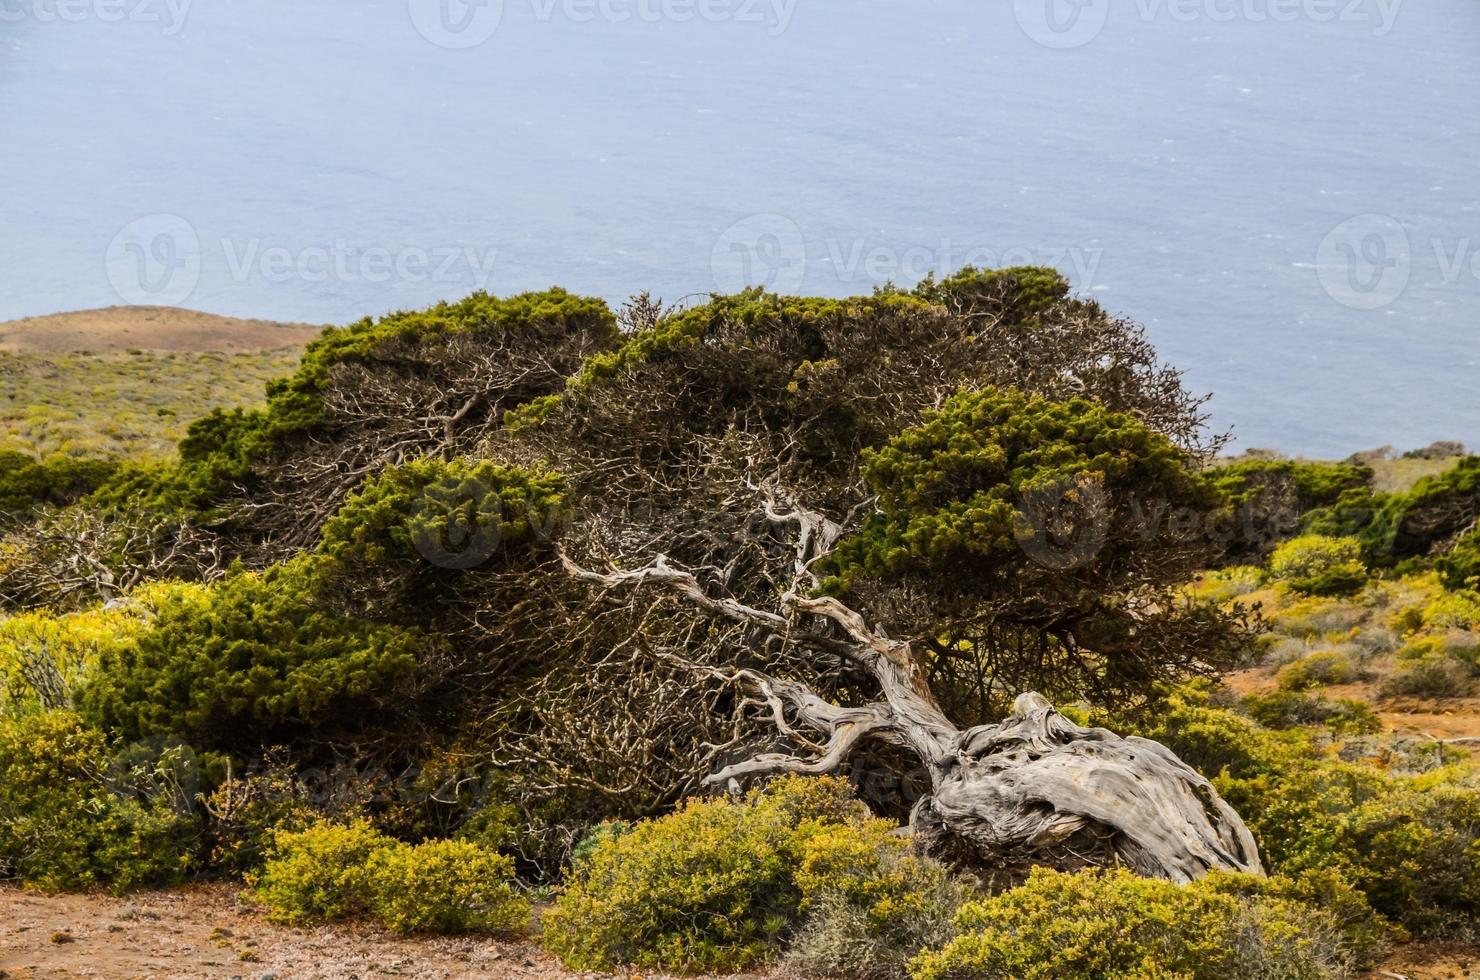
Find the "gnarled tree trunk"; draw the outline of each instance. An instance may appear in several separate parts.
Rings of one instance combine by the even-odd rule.
[[[781,599],[782,612],[759,609],[707,592],[692,573],[669,565],[663,555],[638,570],[590,571],[561,554],[569,574],[608,590],[659,584],[707,614],[760,628],[824,655],[844,657],[873,676],[884,700],[857,708],[832,705],[803,683],[748,670],[709,672],[745,685],[770,711],[780,733],[807,748],[807,755],[766,754],[729,766],[707,778],[710,785],[728,785],[745,777],[775,773],[823,774],[837,770],[864,739],[878,739],[910,748],[928,772],[932,789],[914,808],[911,825],[925,848],[1010,876],[1038,863],[1064,868],[1119,864],[1144,874],[1187,883],[1214,869],[1263,873],[1256,845],[1245,824],[1206,780],[1157,742],[1074,725],[1035,692],[1022,694],[1003,723],[961,730],[944,715],[929,687],[922,664],[909,643],[891,639],[837,599],[799,594],[817,557],[828,552],[840,533],[840,526],[788,500],[784,511],[773,496],[765,508],[773,521],[799,524],[795,587]]]

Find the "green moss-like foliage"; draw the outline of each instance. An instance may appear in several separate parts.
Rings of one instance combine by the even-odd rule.
[[[142,886],[176,882],[197,867],[203,840],[199,820],[190,810],[189,787],[179,785],[179,770],[190,758],[171,748],[142,763],[139,771],[111,753],[104,736],[69,711],[55,710],[0,720],[0,878],[14,878],[28,885],[48,890],[106,887],[119,892]]]
[[[924,924],[950,911],[933,904],[950,891],[941,865],[905,854],[907,845],[849,796],[845,781],[788,777],[743,800],[692,800],[676,813],[604,836],[573,869],[565,891],[543,918],[545,943],[574,969],[604,969],[625,965],[688,971],[740,969],[775,957],[810,909],[845,905],[866,923],[864,938],[897,951],[921,944]]]
[[[1053,268],[1024,266],[995,269],[979,269],[968,266],[938,281],[932,275],[914,289],[914,295],[935,304],[977,315],[984,315],[1013,324],[1031,324],[1035,316],[1069,297],[1069,282]]]
[[[1243,503],[1282,485],[1288,485],[1295,493],[1295,502],[1300,514],[1315,507],[1333,505],[1346,491],[1368,487],[1374,474],[1370,467],[1347,463],[1310,462],[1303,461],[1254,459],[1242,461],[1218,468],[1212,474],[1215,483],[1228,494],[1234,503]]]
[[[1453,547],[1436,562],[1436,567],[1445,586],[1452,590],[1470,589],[1480,592],[1480,529],[1469,533],[1457,541]]]
[[[1308,902],[1309,890],[1300,884],[1218,873],[1187,887],[1139,877],[1122,870],[1066,874],[1038,868],[1023,886],[962,908],[956,919],[962,934],[940,950],[921,954],[912,965],[913,980],[948,980],[965,977],[993,980],[1096,980],[1110,977],[1143,980],[1179,977],[1201,980],[1263,976],[1305,980],[1347,976],[1352,967],[1371,959],[1378,932],[1360,918],[1361,900],[1347,894],[1340,906],[1359,911],[1356,923]]]
[[[25,519],[37,508],[45,505],[65,506],[94,491],[113,475],[119,464],[112,460],[53,454],[40,459],[23,452],[0,452],[0,524],[10,519]]]
[[[1154,546],[1160,534],[1133,516],[1132,505],[1137,501],[1206,513],[1217,500],[1212,490],[1189,467],[1186,456],[1162,436],[1129,417],[1084,400],[1057,402],[1010,390],[988,389],[961,392],[882,448],[865,452],[865,477],[879,498],[879,512],[838,548],[828,568],[836,577],[829,587],[844,592],[858,576],[884,577],[912,571],[930,574],[970,573],[961,579],[963,588],[988,588],[1033,572],[1040,579],[1057,570],[1033,547],[1037,542],[1054,549],[1051,523],[1036,527],[1032,502],[1042,495],[1049,522],[1058,507],[1081,508],[1086,517],[1085,539],[1067,544],[1081,577],[1123,566],[1130,552]]]
[[[467,568],[550,539],[562,515],[561,477],[506,467],[485,461],[426,459],[388,468],[351,496],[323,528],[319,552],[340,562],[392,563],[421,562],[451,568]]]
[[[324,558],[304,556],[261,573],[237,572],[203,593],[174,596],[162,603],[149,630],[104,653],[94,676],[82,687],[78,703],[84,716],[104,729],[130,739],[169,734],[181,736],[203,750],[285,743],[305,731],[331,732],[338,726],[359,727],[376,707],[390,701],[416,671],[417,655],[426,642],[413,632],[336,615],[319,600],[326,572]]]

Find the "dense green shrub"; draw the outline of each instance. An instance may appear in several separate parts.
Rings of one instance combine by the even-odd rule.
[[[0,720],[0,878],[11,877],[42,889],[81,889],[104,886],[119,892],[144,885],[176,882],[196,868],[202,843],[200,821],[189,806],[194,757],[179,746],[145,754],[136,762],[114,756],[101,733],[86,727],[74,713],[57,710]]]
[[[391,703],[415,674],[418,654],[426,642],[410,631],[362,622],[333,614],[319,600],[321,558],[307,555],[259,574],[239,572],[209,589],[163,601],[149,630],[101,656],[96,673],[83,685],[78,701],[83,715],[98,726],[129,739],[166,734],[180,735],[202,749],[227,749],[284,742],[304,731],[360,726],[375,707]]]
[[[1362,702],[1348,699],[1332,699],[1300,692],[1278,691],[1267,695],[1246,697],[1242,703],[1242,710],[1262,725],[1276,729],[1318,725],[1325,726],[1344,734],[1369,734],[1381,730],[1381,722],[1369,706]]]
[[[1171,977],[1212,980],[1236,977],[1277,977],[1289,980],[1344,977],[1373,956],[1375,933],[1370,923],[1346,921],[1338,912],[1306,902],[1301,885],[1219,873],[1186,887],[1120,870],[1065,874],[1038,868],[1019,888],[964,906],[956,918],[961,934],[940,950],[922,953],[911,966],[914,980],[949,980],[963,976],[988,980],[1099,980],[1110,977],[1143,980]]]
[[[1366,584],[1368,575],[1360,560],[1361,547],[1356,538],[1335,538],[1318,535],[1304,535],[1283,543],[1276,548],[1269,563],[1271,577],[1287,584],[1297,591],[1313,595],[1328,596],[1353,594]]]
[[[482,564],[493,557],[552,537],[561,515],[561,480],[558,476],[503,467],[487,461],[447,460],[432,458],[389,467],[348,498],[322,530],[320,552],[341,562],[379,564],[412,562],[425,567],[462,568]]]
[[[1480,528],[1460,538],[1452,548],[1436,561],[1436,566],[1446,587],[1453,590],[1468,589],[1480,591]]]
[[[270,920],[286,924],[329,922],[369,914],[397,932],[509,931],[523,926],[529,918],[530,906],[512,887],[513,865],[509,859],[469,841],[435,840],[412,846],[383,835],[364,819],[345,824],[321,823],[300,831],[276,832],[265,870],[253,879],[252,897],[266,906]]]
[[[942,897],[955,894],[939,864],[909,855],[888,824],[868,816],[840,780],[787,777],[744,799],[691,800],[679,812],[604,836],[572,870],[565,892],[543,919],[546,944],[574,969],[601,969],[624,965],[686,970],[742,968],[774,957],[811,908],[825,915],[798,952],[814,969],[837,957],[849,961],[864,947],[889,952],[884,961],[897,964],[937,934],[943,916]]]
[[[512,886],[514,868],[512,860],[469,841],[435,840],[412,846],[406,844],[378,849],[370,858],[370,910],[381,923],[398,932],[514,932],[528,923],[531,905]]]
[[[0,524],[8,518],[26,518],[37,507],[45,505],[61,506],[71,503],[93,491],[112,475],[119,464],[111,460],[54,454],[38,459],[25,452],[0,452]]]
[[[1087,401],[1056,402],[1015,391],[992,389],[959,393],[886,446],[865,452],[865,477],[879,497],[879,512],[838,547],[830,566],[840,579],[833,587],[843,591],[855,575],[884,576],[919,567],[944,570],[981,562],[1005,575],[1039,570],[1031,547],[1023,547],[1024,498],[1041,491],[1059,497],[1077,492],[1103,499],[1094,541],[1087,542],[1083,564],[1095,568],[1124,558],[1134,547],[1146,545],[1148,528],[1134,524],[1127,509],[1131,496],[1156,499],[1171,507],[1210,508],[1215,501],[1210,489],[1188,468],[1187,458],[1166,439],[1133,419]]]

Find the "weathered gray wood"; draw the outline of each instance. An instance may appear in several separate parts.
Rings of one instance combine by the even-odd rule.
[[[656,583],[709,615],[760,627],[799,647],[849,659],[873,676],[885,700],[857,708],[831,705],[803,683],[745,669],[727,675],[713,668],[699,668],[747,687],[769,709],[780,733],[805,751],[801,754],[768,753],[727,767],[707,778],[710,785],[729,785],[743,778],[782,772],[817,774],[837,771],[863,739],[880,739],[912,749],[929,773],[933,791],[916,805],[911,823],[922,846],[1009,876],[1036,863],[1054,866],[1123,865],[1143,874],[1187,883],[1216,868],[1262,874],[1257,848],[1245,824],[1206,780],[1157,742],[1076,726],[1036,693],[1022,694],[1003,723],[961,731],[940,710],[910,643],[888,637],[837,599],[802,594],[813,560],[805,541],[824,551],[836,537],[836,526],[793,504],[789,512],[768,506],[771,518],[801,524],[804,544],[798,547],[797,586],[781,598],[781,612],[758,609],[728,598],[711,596],[693,575],[658,556],[650,565],[636,570],[589,571],[562,554],[563,565],[572,576],[609,590]]]

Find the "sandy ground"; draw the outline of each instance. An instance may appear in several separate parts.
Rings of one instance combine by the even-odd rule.
[[[142,306],[120,306],[27,318],[0,323],[0,351],[28,351],[32,352],[153,350],[205,352],[250,352],[303,345],[318,335],[322,327],[251,319],[241,319],[170,307]]]
[[[1480,748],[1480,698],[1423,699],[1407,697],[1385,699],[1379,694],[1380,679],[1358,683],[1323,686],[1311,692],[1330,698],[1358,700],[1372,706],[1386,730],[1403,735],[1424,735],[1443,740],[1460,739],[1466,747]],[[1224,675],[1223,682],[1239,695],[1267,694],[1277,690],[1276,667],[1256,667]]]
[[[568,980],[604,976],[571,972],[530,941],[498,941],[485,937],[400,937],[375,927],[353,925],[299,929],[274,926],[239,898],[239,888],[228,885],[202,885],[166,891],[145,892],[119,898],[102,895],[45,895],[0,885],[0,980],[52,980],[56,978],[240,978],[244,980],[366,980],[383,977],[420,978],[524,978],[528,980]],[[730,980],[763,980],[758,974]]]
[[[99,895],[44,895],[0,885],[0,980],[50,980],[85,977],[112,980],[191,978],[240,978],[244,980],[370,980],[374,978],[523,978],[527,980],[590,980],[606,975],[573,973],[531,942],[498,941],[483,937],[399,937],[368,925],[296,929],[273,926],[239,899],[239,888],[227,885],[205,885],[117,898]],[[1412,944],[1397,948],[1371,977],[1386,980],[1480,980],[1480,952],[1470,947],[1440,944]],[[788,980],[785,972],[708,980]],[[629,980],[663,980],[658,975],[629,974]]]

